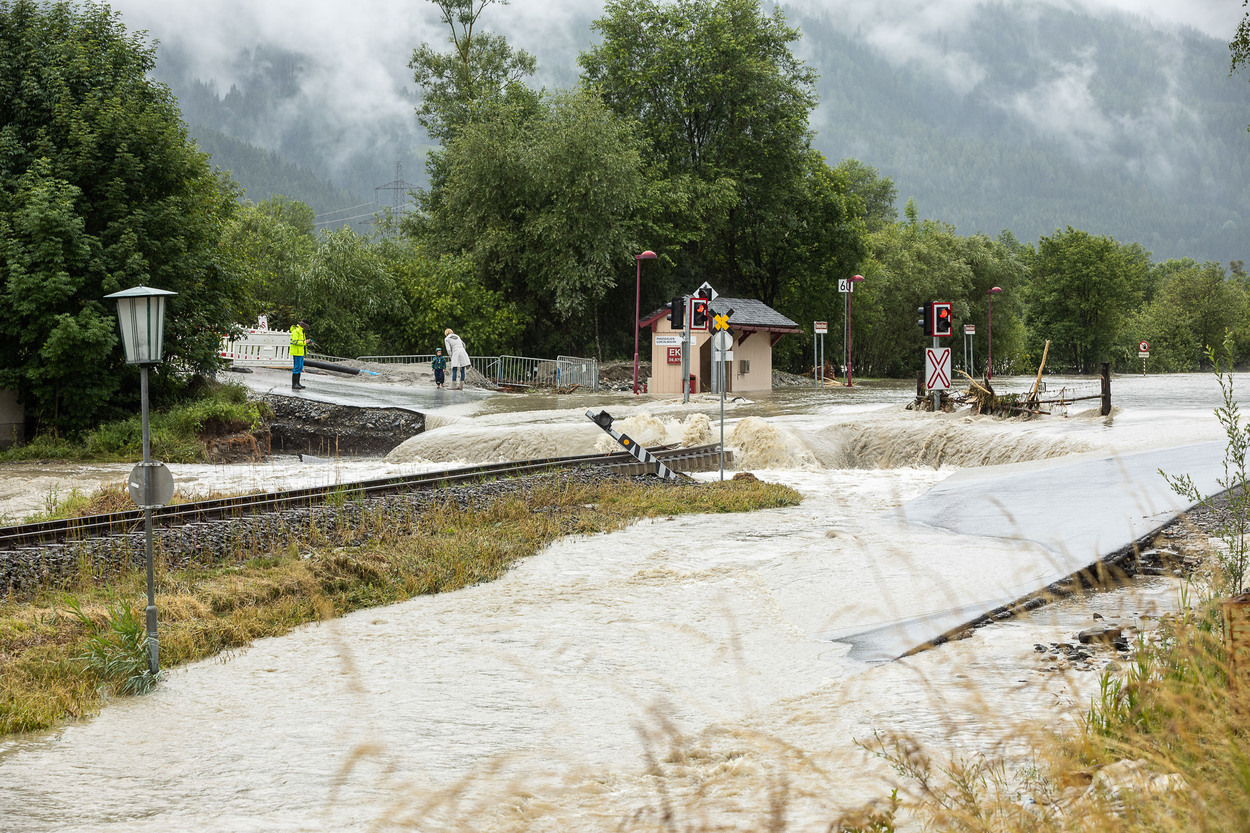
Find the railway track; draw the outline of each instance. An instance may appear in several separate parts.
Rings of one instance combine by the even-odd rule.
[[[180,526],[294,509],[317,507],[331,500],[356,500],[415,490],[426,490],[487,479],[513,477],[566,468],[589,467],[607,467],[624,474],[637,475],[651,473],[629,453],[623,452],[544,458],[502,463],[495,463],[340,484],[213,499],[170,505],[153,510],[153,522],[156,527]],[[0,557],[7,551],[134,533],[142,529],[145,512],[137,510],[86,516],[70,519],[0,527]],[[717,468],[720,448],[714,444],[689,448],[658,447],[650,449],[652,454],[676,471],[707,471]],[[732,454],[727,452],[726,461],[732,461]]]

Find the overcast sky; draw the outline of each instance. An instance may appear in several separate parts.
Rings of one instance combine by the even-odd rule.
[[[203,0],[193,3],[172,3],[167,0],[111,0],[129,28],[146,29],[158,40],[177,40],[195,48],[199,66],[209,76],[242,48],[264,41],[315,55],[354,77],[357,84],[376,83],[379,78],[407,78],[407,61],[414,47],[425,40],[441,43],[445,36],[432,3],[421,0],[267,0]],[[603,0],[515,0],[509,6],[489,8],[483,19],[487,26],[509,34],[515,45],[540,54],[550,41],[590,42],[583,21],[600,15]],[[871,28],[904,25],[916,32],[959,25],[981,0],[788,0],[789,6],[835,10]],[[1068,5],[1092,10],[1115,9],[1141,16],[1162,25],[1185,24],[1224,41],[1230,40],[1244,11],[1237,0],[1040,0],[1056,5]]]
[[[381,122],[415,122],[413,112],[411,72],[406,66],[414,48],[424,41],[444,45],[447,34],[432,3],[422,0],[204,0],[192,3],[162,0],[111,0],[130,29],[145,29],[157,40],[187,46],[194,57],[193,72],[204,80],[215,80],[223,94],[234,80],[225,68],[240,51],[264,42],[312,56],[314,65],[305,67],[304,83],[319,101],[328,101],[346,130]],[[933,54],[936,31],[956,33],[983,0],[787,0],[786,4],[799,9],[830,11],[835,20],[852,22],[869,43],[886,53],[932,62],[956,89],[976,84],[979,70],[974,62],[958,62]],[[576,77],[575,55],[592,41],[586,22],[602,14],[603,0],[514,0],[510,5],[488,8],[482,22],[507,35],[513,45],[536,54],[540,63],[539,83],[567,87]],[[1041,2],[1090,10],[1128,12],[1161,26],[1186,25],[1227,43],[1245,11],[1238,0],[1023,0],[1021,9]],[[1079,104],[1079,98],[1064,92],[1059,98]]]

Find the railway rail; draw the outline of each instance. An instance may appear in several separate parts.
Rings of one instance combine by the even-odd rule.
[[[292,509],[316,507],[330,500],[355,500],[414,490],[431,489],[485,479],[518,476],[560,469],[592,466],[607,467],[624,474],[639,475],[651,473],[628,452],[619,452],[545,458],[480,465],[331,485],[212,499],[170,505],[153,510],[153,524],[159,527],[190,524]],[[69,519],[0,527],[0,558],[5,551],[134,533],[142,528],[145,512],[137,510],[86,516]],[[717,468],[719,447],[713,444],[689,448],[654,447],[650,452],[676,471],[707,471]]]

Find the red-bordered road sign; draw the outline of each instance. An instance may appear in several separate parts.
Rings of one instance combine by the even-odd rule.
[[[1145,352],[1149,351],[1150,347],[1149,342],[1144,340],[1138,342],[1138,350],[1141,352]]]
[[[951,390],[951,353],[950,348],[925,348],[925,374],[927,390]]]

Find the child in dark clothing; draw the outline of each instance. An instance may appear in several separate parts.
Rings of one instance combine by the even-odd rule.
[[[445,369],[449,360],[443,354],[442,348],[436,348],[436,353],[431,363],[434,374],[435,381],[438,388],[443,388],[445,379]]]

